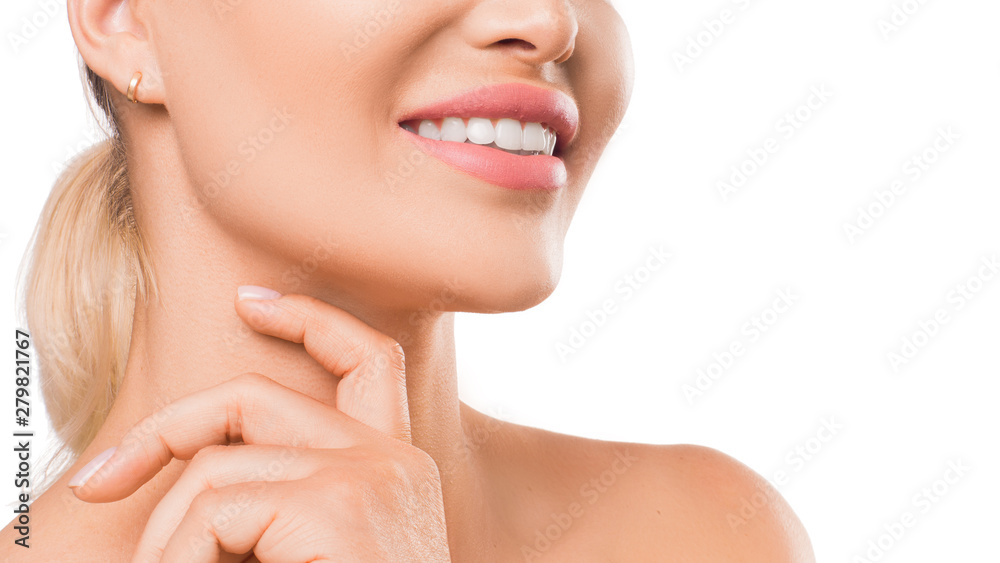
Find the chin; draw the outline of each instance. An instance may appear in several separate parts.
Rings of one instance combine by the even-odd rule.
[[[539,304],[549,297],[557,287],[561,274],[561,259],[553,263],[547,263],[531,266],[524,264],[515,269],[505,269],[501,271],[481,271],[473,278],[468,271],[459,274],[460,279],[468,280],[459,293],[460,297],[457,309],[462,311],[480,313],[494,313],[515,312],[529,309]]]

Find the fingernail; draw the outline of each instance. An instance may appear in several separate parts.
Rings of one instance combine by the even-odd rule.
[[[68,484],[69,487],[76,487],[81,486],[101,468],[114,453],[118,447],[112,447],[105,450],[99,454],[74,475],[70,480]]]
[[[279,298],[283,295],[278,292],[264,287],[247,285],[238,287],[238,296],[240,300],[252,299],[255,300],[270,300]]]

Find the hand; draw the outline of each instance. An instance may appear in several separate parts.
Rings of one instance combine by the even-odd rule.
[[[128,497],[174,458],[191,461],[151,514],[132,559],[133,563],[158,561],[202,563],[245,560],[228,554],[248,554],[251,550],[262,563],[300,563],[318,561],[450,561],[439,473],[432,458],[411,444],[402,347],[346,312],[304,295],[287,295],[274,300],[237,301],[237,313],[257,332],[304,344],[306,351],[335,376],[340,376],[334,408],[258,374],[245,374],[218,385],[184,396],[136,424],[108,461],[84,485],[74,489],[77,497],[89,502],[109,502]]]

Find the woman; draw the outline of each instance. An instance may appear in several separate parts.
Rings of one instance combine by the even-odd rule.
[[[128,2],[120,0],[68,0],[70,24],[98,104],[109,116],[114,137],[81,157],[55,187],[39,224],[26,301],[51,416],[76,461],[33,505],[30,557],[7,528],[0,556],[14,560],[123,561],[814,561],[807,535],[787,504],[762,478],[731,458],[708,448],[595,441],[499,422],[458,401],[452,312],[500,312],[529,309],[551,294],[560,275],[562,238],[598,158],[623,116],[632,88],[631,54],[625,27],[605,0],[374,0],[370,2]]]

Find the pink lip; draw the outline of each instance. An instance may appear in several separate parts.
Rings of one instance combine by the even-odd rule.
[[[508,83],[477,88],[459,95],[407,113],[399,119],[399,123],[415,119],[437,119],[447,117],[479,117],[491,119],[509,118],[524,122],[535,122],[552,128],[557,134],[556,154],[561,153],[573,140],[579,124],[578,109],[572,98],[561,92],[518,83]],[[561,158],[547,155],[522,156],[475,144],[439,141],[423,138],[400,127],[400,131],[429,154],[457,169],[495,185],[513,189],[528,190],[532,189],[553,190],[565,186],[567,179],[565,164]]]

